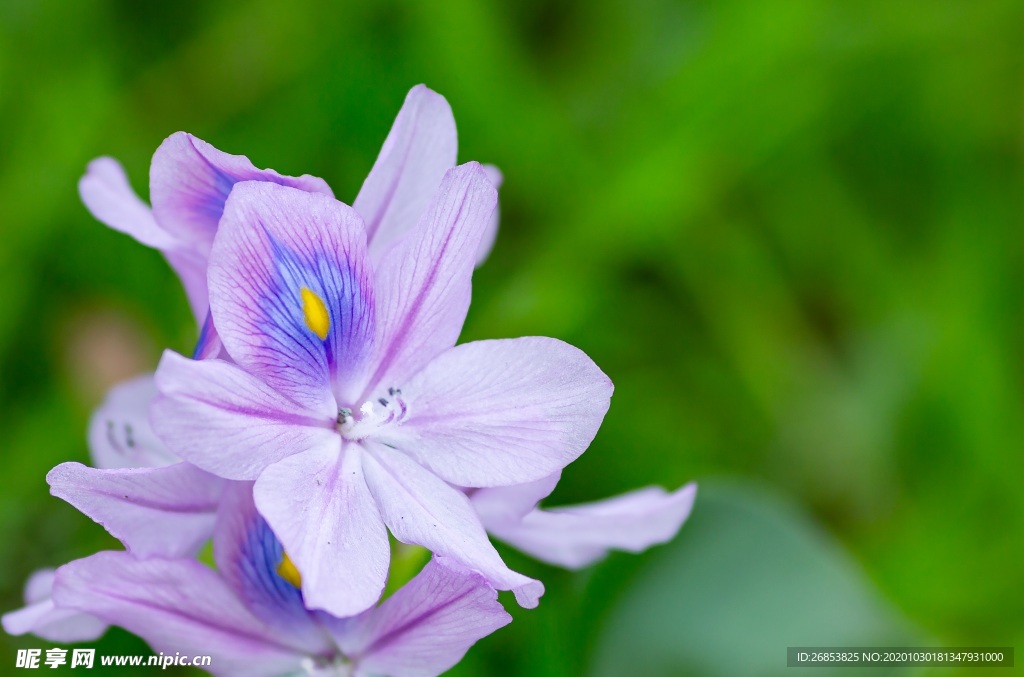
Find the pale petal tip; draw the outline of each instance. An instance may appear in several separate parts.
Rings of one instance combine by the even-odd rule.
[[[45,480],[51,488],[51,495],[55,484],[59,484],[66,476],[67,470],[66,466],[72,465],[72,462],[66,462],[57,465],[48,472],[45,477]]]
[[[503,174],[497,166],[489,164],[484,164],[482,167],[488,179],[495,188],[499,188],[503,185],[504,178]]]
[[[85,173],[81,178],[79,182],[80,189],[82,182],[90,178],[100,178],[100,175],[108,175],[112,174],[122,176],[126,176],[125,172],[120,162],[110,156],[99,156],[88,162]]]
[[[0,616],[0,625],[7,634],[13,636],[19,636],[27,633],[31,631],[31,625],[25,621],[24,609],[13,610]]]
[[[542,597],[545,591],[544,584],[536,580],[532,580],[528,583],[512,590],[518,604],[523,608],[532,609],[538,606],[540,597]]]

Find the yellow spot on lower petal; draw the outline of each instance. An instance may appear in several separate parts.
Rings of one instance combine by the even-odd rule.
[[[307,327],[322,340],[326,339],[330,326],[330,317],[324,302],[316,293],[306,287],[302,287],[300,291],[301,295],[305,320]]]
[[[286,553],[283,553],[282,560],[278,565],[276,570],[279,575],[288,582],[297,588],[301,588],[302,581],[300,572]]]

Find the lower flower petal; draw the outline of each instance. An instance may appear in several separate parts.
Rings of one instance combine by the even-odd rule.
[[[332,646],[317,625],[313,616],[304,606],[301,593],[294,581],[287,580],[281,573],[284,554],[281,545],[262,516],[257,512],[253,500],[253,485],[249,482],[231,482],[225,491],[219,507],[213,541],[216,567],[223,579],[250,611],[276,632],[287,638],[290,643],[303,647],[311,654],[329,653]]]
[[[324,610],[338,617],[353,615],[371,606],[379,597],[386,582],[390,552],[386,529],[364,479],[361,450],[354,444],[343,448],[319,448],[287,458],[268,467],[255,483],[254,494],[256,506],[272,528],[301,576],[301,587],[307,608]]]
[[[448,566],[436,557],[414,578],[390,597],[380,607],[358,618],[340,640],[341,648],[352,660],[357,674],[379,674],[426,677],[440,674],[457,663],[474,643],[512,620],[497,600],[497,593],[483,578],[456,565]]]
[[[495,588],[513,591],[522,607],[533,608],[543,593],[543,584],[511,570],[504,563],[490,542],[468,498],[398,451],[371,443],[364,462],[367,483],[387,525],[398,541],[424,546],[436,554],[452,558],[483,575]]]
[[[56,466],[46,476],[53,495],[63,499],[103,526],[135,555],[192,556],[213,533],[216,510],[226,481],[187,463],[155,468],[101,470],[70,461]]]
[[[140,560],[122,552],[103,552],[68,564],[57,570],[53,600],[60,606],[84,610],[140,636],[156,651],[171,654],[211,655],[213,667],[218,675],[272,676],[298,672],[304,657],[300,650],[283,642],[244,607],[215,571],[194,560],[153,558]]]
[[[649,487],[597,502],[547,510],[536,509],[517,522],[485,522],[488,531],[495,537],[545,562],[572,569],[584,567],[602,558],[612,549],[639,552],[673,538],[689,515],[695,499],[697,486],[692,483],[670,494],[659,487]]]

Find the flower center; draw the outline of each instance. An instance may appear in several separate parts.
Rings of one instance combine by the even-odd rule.
[[[336,429],[343,438],[353,441],[359,441],[365,439],[383,427],[391,425],[399,425],[407,418],[408,408],[402,397],[401,390],[393,387],[388,389],[388,396],[364,402],[356,412],[347,407],[339,409],[337,420]]]
[[[301,661],[301,665],[306,675],[318,677],[350,677],[353,673],[353,666],[351,662],[340,652],[327,656],[308,656]]]

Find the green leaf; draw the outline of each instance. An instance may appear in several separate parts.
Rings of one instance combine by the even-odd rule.
[[[692,517],[673,543],[655,555],[613,607],[598,639],[590,667],[593,675],[749,676],[792,674],[786,669],[787,646],[911,646],[919,636],[876,591],[850,556],[806,515],[772,495],[748,486],[709,483],[702,485]],[[814,675],[843,674],[852,670],[818,668]]]

